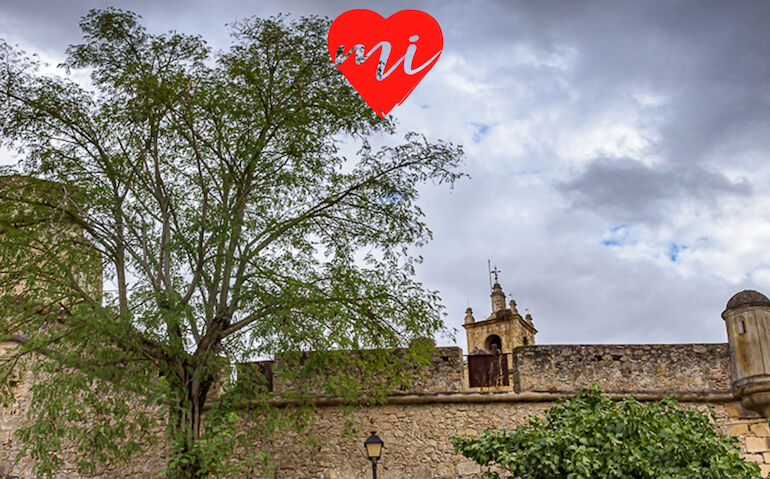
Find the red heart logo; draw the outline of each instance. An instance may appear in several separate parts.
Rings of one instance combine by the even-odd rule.
[[[403,102],[437,61],[443,48],[443,36],[438,22],[427,13],[415,10],[404,10],[396,13],[386,19],[371,10],[358,9],[348,11],[336,18],[329,30],[327,41],[330,56],[345,77],[379,116],[384,118],[393,108]]]

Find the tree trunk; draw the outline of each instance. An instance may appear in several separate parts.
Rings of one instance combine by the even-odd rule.
[[[201,365],[194,368],[187,367],[182,369],[182,374],[175,375],[175,383],[172,388],[178,392],[179,401],[175,405],[174,424],[172,430],[172,454],[177,460],[171,459],[175,467],[169,468],[168,476],[173,479],[198,479],[208,477],[207,458],[201,456],[200,440],[201,440],[203,409],[214,378],[210,375],[203,376]]]

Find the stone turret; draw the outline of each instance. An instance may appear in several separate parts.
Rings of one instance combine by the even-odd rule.
[[[464,324],[471,324],[475,323],[475,317],[474,319],[472,308],[468,307],[466,310],[466,315],[464,319]]]
[[[499,283],[495,282],[493,286],[491,296],[490,294],[492,305],[492,312],[493,314],[505,309],[505,296]]]
[[[726,323],[731,365],[732,387],[734,393],[744,407],[757,412],[766,417],[770,416],[770,300],[764,295],[754,290],[745,290],[734,295],[728,302],[722,316]]]

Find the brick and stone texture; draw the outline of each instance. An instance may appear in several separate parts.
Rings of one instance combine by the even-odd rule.
[[[586,385],[597,384],[606,392],[684,392],[697,393],[730,392],[730,361],[727,343],[711,344],[650,344],[628,345],[546,345],[522,347],[516,349],[513,354],[515,391],[567,392],[579,390]]]
[[[357,410],[347,415],[337,408],[320,408],[317,413],[317,420],[311,429],[311,435],[317,437],[318,443],[311,445],[298,445],[304,439],[294,434],[287,434],[266,444],[274,453],[278,468],[274,474],[266,476],[255,475],[251,477],[298,479],[302,478],[353,479],[368,477],[370,466],[363,453],[362,444],[370,430],[375,430],[386,444],[378,470],[378,477],[384,479],[475,479],[480,477],[484,469],[453,451],[448,437],[459,434],[478,435],[488,427],[511,428],[521,424],[528,415],[539,414],[551,406],[552,402],[529,402],[512,400],[502,402],[397,405],[370,407]],[[764,419],[744,410],[734,401],[723,403],[687,403],[693,407],[704,408],[711,406],[715,411],[718,426],[723,432],[738,437],[747,459],[759,463],[765,477],[770,470],[770,432]],[[352,429],[346,429],[343,425],[346,421],[352,423]]]
[[[29,457],[25,457],[17,464],[15,460],[21,448],[21,442],[13,435],[19,428],[27,424],[27,414],[30,408],[31,397],[30,389],[33,385],[32,373],[21,370],[12,380],[13,398],[0,403],[0,479],[12,478],[25,479],[33,479],[33,462]],[[157,447],[136,456],[130,464],[107,465],[96,475],[91,477],[102,479],[121,478],[159,478],[163,476],[167,454],[164,447]],[[70,478],[80,478],[76,466],[82,452],[66,446],[61,455],[64,460],[64,465],[55,477],[59,479]],[[11,343],[0,343],[0,358],[7,349],[16,346]]]
[[[429,398],[418,396],[412,398],[418,403],[359,407],[350,412],[336,406],[319,407],[306,433],[282,432],[240,454],[256,455],[258,451],[268,451],[276,462],[274,473],[264,474],[256,469],[242,477],[266,479],[359,479],[370,475],[370,464],[364,456],[362,445],[370,430],[375,430],[386,443],[378,471],[380,479],[478,479],[483,471],[478,465],[453,452],[449,437],[459,434],[476,436],[489,427],[510,428],[523,423],[526,417],[533,414],[540,414],[551,405],[551,401],[532,402],[521,400],[515,394],[503,401],[487,402],[463,402],[468,400],[479,401],[478,395],[456,394],[456,402],[430,402]],[[736,401],[713,403],[688,403],[693,407],[713,407],[717,416],[717,424],[725,433],[738,437],[748,460],[759,463],[765,475],[770,471],[770,432],[764,419],[741,408]],[[137,457],[129,466],[107,467],[95,478],[155,478],[160,476],[164,460],[163,454],[150,451],[141,457]],[[9,462],[18,445],[7,438],[0,453],[0,464],[5,464],[3,473],[21,478],[32,478],[29,460],[12,467]],[[4,437],[9,437],[12,427],[21,421],[18,409],[3,409],[2,424]],[[78,456],[75,451],[67,451],[68,465],[55,477],[60,478],[78,478],[73,468]]]
[[[623,346],[542,346],[518,348],[514,353],[522,387],[519,392],[461,392],[458,374],[460,357],[457,350],[443,350],[418,386],[407,394],[392,396],[387,405],[357,406],[350,410],[334,404],[327,397],[316,409],[313,422],[303,433],[285,431],[239,452],[255,458],[260,450],[270,452],[277,468],[269,475],[255,469],[241,477],[264,479],[358,479],[370,476],[370,464],[364,456],[362,443],[374,429],[386,444],[378,470],[380,479],[478,479],[483,471],[479,466],[454,452],[449,437],[459,434],[476,436],[489,427],[510,428],[523,423],[528,416],[543,413],[559,395],[578,390],[584,381],[598,383],[619,397],[635,393],[646,399],[657,399],[669,392],[675,392],[688,406],[701,408],[714,407],[719,428],[738,439],[747,459],[759,463],[765,475],[770,472],[770,431],[765,418],[743,408],[730,392],[725,345],[629,345]],[[32,464],[29,459],[12,464],[20,445],[12,435],[25,421],[29,403],[30,378],[22,376],[13,401],[0,407],[0,478],[16,476],[20,479],[32,478]],[[128,465],[107,465],[94,478],[160,478],[167,455],[159,449],[147,451]],[[65,451],[66,464],[56,478],[78,478],[75,468],[79,452],[69,449]]]

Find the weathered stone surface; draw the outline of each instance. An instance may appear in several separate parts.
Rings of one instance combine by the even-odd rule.
[[[437,347],[429,365],[420,369],[414,368],[415,377],[409,386],[392,392],[395,395],[420,394],[450,393],[462,391],[464,369],[462,348],[456,347]],[[277,373],[273,376],[274,391],[279,394],[289,390],[295,389],[297,385],[296,380],[281,379]],[[303,384],[303,391],[319,396],[323,396],[327,393],[323,389],[327,376],[313,378],[313,387],[307,387],[310,383]],[[246,363],[239,368],[247,374],[255,374],[251,368],[257,368],[259,363]],[[281,361],[277,359],[272,367],[274,371],[279,370]],[[348,371],[349,374],[356,374],[356,371]]]
[[[458,475],[462,477],[464,476],[468,476],[477,474],[481,472],[481,468],[477,463],[471,462],[464,462],[457,465],[457,469]]]
[[[741,404],[746,408],[757,412],[764,417],[770,416],[770,334],[770,303],[764,295],[755,291],[743,291],[732,298],[728,303],[727,308],[722,314],[726,326],[730,351],[732,388],[741,398]]]
[[[728,404],[728,412],[731,417],[736,418],[746,419],[753,418],[759,418],[761,417],[757,412],[749,410],[743,407],[740,403],[736,401]]]
[[[736,424],[731,426],[725,430],[725,433],[732,436],[744,436],[749,434],[749,426],[746,424]]]
[[[430,467],[426,465],[416,467],[412,472],[411,477],[414,479],[433,479],[434,475]]]
[[[20,382],[13,387],[14,397],[10,403],[0,403],[0,478],[13,477],[20,479],[34,479],[33,469],[34,463],[28,458],[23,459],[16,465],[14,460],[21,448],[21,442],[13,436],[14,432],[27,423],[27,416],[30,406],[30,389],[33,384],[32,374],[25,370],[20,376]],[[167,456],[165,447],[161,446],[137,455],[129,465],[108,465],[92,477],[101,479],[122,478],[149,479],[162,477],[165,466]],[[64,447],[60,454],[64,465],[54,477],[57,479],[82,478],[77,472],[77,465],[80,453],[71,447]],[[0,343],[0,357],[10,348],[17,347],[12,343]]]
[[[763,452],[770,451],[770,442],[767,438],[763,437],[746,437],[745,442],[745,446],[746,452],[751,453],[759,453]]]
[[[436,471],[435,475],[436,479],[452,479],[456,477],[456,468],[454,464],[450,463],[443,464],[439,464]]]
[[[752,424],[750,428],[752,435],[760,437],[770,437],[770,428],[767,423],[760,423],[758,424]]]
[[[754,290],[744,290],[734,295],[728,302],[726,306],[726,310],[742,308],[749,306],[770,306],[770,300],[763,294]]]
[[[375,430],[386,443],[378,471],[379,479],[477,479],[484,471],[478,465],[455,453],[448,438],[461,434],[477,436],[488,427],[511,428],[523,423],[528,416],[540,414],[552,404],[553,395],[545,394],[542,401],[533,400],[531,391],[555,392],[576,391],[586,382],[598,383],[607,390],[626,393],[660,391],[697,392],[690,405],[702,409],[712,405],[720,429],[738,438],[748,460],[759,463],[765,471],[770,465],[770,432],[765,419],[741,407],[737,400],[730,400],[726,344],[701,345],[559,346],[540,346],[517,348],[514,355],[517,374],[525,391],[521,394],[508,393],[502,401],[494,392],[477,395],[458,393],[462,386],[461,351],[457,348],[442,348],[417,388],[409,392],[408,402],[356,407],[349,413],[334,405],[319,406],[307,433],[284,432],[239,452],[238,456],[256,456],[259,450],[269,451],[278,466],[275,474],[261,475],[257,469],[242,476],[251,479],[358,479],[371,476],[371,465],[363,453],[362,443],[369,431]],[[0,464],[6,469],[0,476],[9,475],[25,479],[32,477],[32,464],[27,458],[13,466],[13,460],[20,447],[12,433],[23,425],[29,405],[29,377],[15,386],[15,401],[0,407]],[[105,466],[94,478],[156,478],[161,476],[165,463],[164,451],[147,451],[127,466]],[[79,453],[67,448],[63,454],[65,466],[55,478],[78,478],[75,468]],[[711,392],[724,399],[708,403]]]
[[[553,404],[549,401],[531,402],[519,399],[514,395],[505,401],[496,401],[493,393],[486,402],[433,402],[434,395],[426,394],[416,403],[358,407],[347,415],[340,407],[332,406],[319,407],[307,434],[282,433],[265,442],[256,444],[238,454],[254,456],[263,449],[271,452],[278,465],[276,473],[267,477],[254,471],[243,477],[265,479],[359,479],[371,476],[371,465],[364,455],[362,444],[369,430],[376,430],[386,444],[378,470],[380,479],[425,478],[440,479],[477,479],[483,472],[479,466],[454,452],[449,437],[460,434],[479,435],[488,427],[511,428],[523,423],[527,416],[540,414]],[[759,417],[747,418],[736,417],[737,401],[711,403],[721,429],[741,439],[741,445],[751,460],[764,466],[770,463],[770,436],[764,419]],[[23,423],[28,405],[29,383],[18,384],[16,401],[0,408],[0,430],[9,441],[0,445],[0,463],[8,469],[5,473],[27,479],[32,477],[32,464],[26,459],[16,466],[9,466],[20,445],[9,436]],[[166,461],[163,453],[149,451],[126,466],[107,467],[94,476],[100,478],[158,478]],[[67,465],[56,478],[79,478],[74,467],[78,457],[75,451],[67,450],[65,454]],[[689,403],[702,409],[710,403]],[[316,439],[314,444],[307,443],[308,437]],[[637,386],[633,383],[624,383],[631,389]],[[565,370],[565,375],[574,377],[574,373]]]
[[[730,366],[727,344],[662,344],[658,345],[554,345],[521,347],[514,351],[514,373],[517,380],[516,391],[568,392],[578,390],[590,384],[597,384],[607,392],[622,391],[709,392],[730,391]]]

